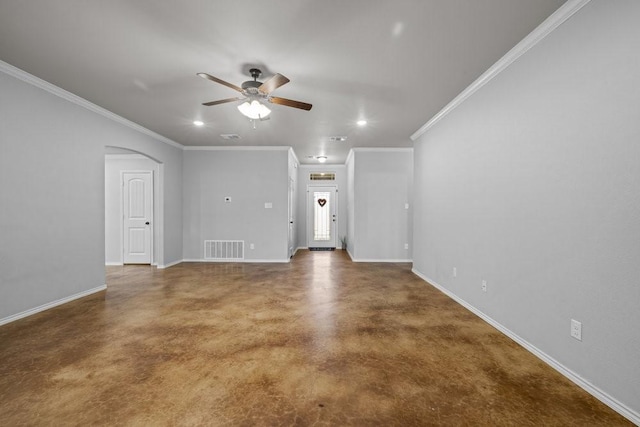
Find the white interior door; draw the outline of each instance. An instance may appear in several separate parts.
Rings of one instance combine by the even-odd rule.
[[[337,187],[333,186],[308,186],[308,248],[336,248],[336,198]]]
[[[295,183],[293,179],[289,177],[289,184],[288,207],[288,217],[289,221],[288,230],[288,246],[289,258],[293,257],[294,249],[294,242],[295,238],[294,229],[294,211],[295,213],[294,205],[294,201]]]
[[[122,173],[123,193],[123,263],[128,264],[151,264],[152,258],[152,229],[153,197],[153,176],[151,171],[140,171],[130,172],[126,171]]]

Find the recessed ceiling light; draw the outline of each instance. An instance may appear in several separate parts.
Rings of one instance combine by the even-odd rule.
[[[358,120],[357,123],[358,126],[365,126],[367,123],[367,121],[365,120]]]
[[[404,22],[397,22],[393,25],[392,30],[392,34],[394,37],[398,37],[403,33],[405,26]]]
[[[196,126],[203,126],[204,124],[205,123],[199,120],[195,120],[194,122],[193,120],[193,124]]]
[[[317,162],[323,163],[327,161],[327,156],[318,156],[315,158],[319,161]]]

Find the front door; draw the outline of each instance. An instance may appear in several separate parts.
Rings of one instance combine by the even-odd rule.
[[[151,264],[152,232],[151,224],[153,208],[153,184],[151,171],[131,172],[122,172],[123,190],[123,263],[128,264]]]
[[[327,249],[336,247],[336,199],[337,188],[334,186],[308,186],[308,248],[316,248]]]

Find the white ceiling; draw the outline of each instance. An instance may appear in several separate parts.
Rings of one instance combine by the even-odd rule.
[[[562,0],[181,0],[0,0],[0,59],[185,146],[232,145],[292,146],[302,163],[316,163],[307,156],[327,155],[330,163],[343,163],[351,147],[410,147],[410,135],[565,2]],[[236,96],[238,92],[196,76],[196,72],[205,72],[237,85],[250,78],[248,70],[256,65],[264,71],[262,81],[277,72],[292,80],[272,94],[314,104],[310,112],[272,104],[271,120],[252,124],[237,111],[235,103],[206,107],[201,103]],[[240,134],[240,141],[224,141],[219,135],[230,133]],[[329,136],[348,135],[346,143],[329,142]],[[205,126],[197,129],[192,123],[196,118],[205,122]],[[369,125],[361,128],[356,125],[357,119],[366,119]]]

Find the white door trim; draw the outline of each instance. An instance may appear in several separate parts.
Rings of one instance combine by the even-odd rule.
[[[296,209],[295,202],[295,180],[291,177],[289,177],[288,198],[288,239],[287,243],[288,249],[288,257],[291,258],[296,250],[294,248],[295,244],[295,213]]]
[[[334,230],[333,235],[333,247],[337,247],[338,242],[337,235],[339,229],[338,202],[338,186],[334,184],[330,185],[316,184],[308,184],[307,186],[306,209],[307,227],[305,231],[306,235],[307,247],[315,247],[312,243],[313,227],[314,225],[312,213],[310,209],[311,203],[310,199],[312,190],[315,188],[332,188],[333,208],[334,217],[333,226]]]

